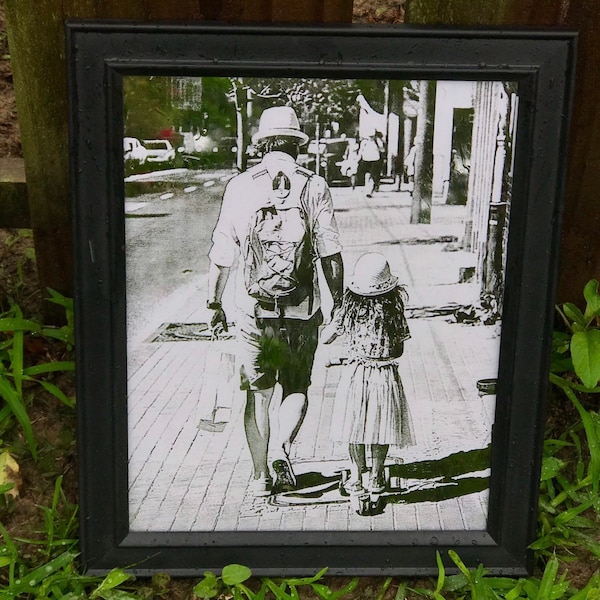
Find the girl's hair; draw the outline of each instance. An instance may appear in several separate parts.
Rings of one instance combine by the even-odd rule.
[[[357,294],[347,288],[344,293],[343,304],[343,328],[348,331],[359,323],[364,327],[383,328],[392,334],[402,330],[407,326],[404,314],[404,305],[408,298],[408,294],[404,286],[398,286],[389,292],[376,296],[365,296]]]
[[[262,140],[257,144],[257,148],[263,155],[272,151],[279,151],[287,153],[295,159],[297,158],[299,151],[299,142],[298,138],[285,136],[278,136],[276,137],[269,137]]]

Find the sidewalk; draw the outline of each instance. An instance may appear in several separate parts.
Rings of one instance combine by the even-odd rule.
[[[476,380],[496,376],[499,329],[495,327],[476,327],[449,322],[448,314],[454,304],[471,304],[478,296],[476,284],[458,283],[460,268],[474,266],[475,256],[455,249],[463,231],[464,206],[433,206],[432,225],[410,225],[410,195],[383,188],[373,199],[365,199],[361,189],[333,188],[336,216],[342,237],[347,275],[351,273],[355,260],[366,251],[382,251],[410,294],[407,310],[412,337],[406,344],[400,368],[416,431],[417,445],[402,451],[389,450],[402,491],[389,497],[382,514],[360,517],[337,491],[335,481],[347,463],[347,449],[331,441],[331,412],[344,349],[341,342],[318,348],[310,391],[308,413],[291,453],[299,480],[305,483],[311,494],[253,500],[246,492],[251,474],[251,463],[244,436],[242,419],[244,399],[233,366],[234,340],[152,342],[152,336],[131,351],[129,368],[130,456],[130,524],[133,531],[292,530],[342,530],[485,529],[487,500],[485,463],[466,473],[451,473],[442,458],[484,448],[489,445],[495,397],[477,395]],[[177,323],[206,323],[206,312],[196,293],[180,299]],[[213,431],[207,430],[206,422],[214,421]]]

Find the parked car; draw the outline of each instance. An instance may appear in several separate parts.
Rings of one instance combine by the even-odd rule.
[[[335,184],[350,185],[350,178],[342,173],[340,169],[340,165],[345,155],[348,144],[348,138],[321,138],[319,141],[315,140],[310,141],[307,148],[307,153],[299,156],[298,161],[301,165],[322,175],[329,184]],[[316,158],[317,160],[317,149],[319,157],[319,165],[317,170]]]
[[[124,137],[123,142],[124,160],[136,162],[143,165],[146,162],[148,155],[146,148],[142,144],[139,139],[132,137]]]
[[[148,162],[158,162],[165,163],[174,161],[176,153],[171,143],[167,140],[160,140],[157,139],[153,140],[144,140],[143,143],[146,149]]]

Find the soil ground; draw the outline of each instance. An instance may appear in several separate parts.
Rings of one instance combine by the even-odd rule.
[[[17,121],[15,97],[13,87],[12,74],[10,66],[10,57],[6,32],[4,16],[4,5],[0,0],[0,157],[21,157],[21,152],[20,135]]]

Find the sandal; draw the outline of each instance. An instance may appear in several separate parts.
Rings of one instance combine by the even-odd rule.
[[[344,490],[351,496],[358,496],[364,494],[365,490],[362,484],[359,480],[355,480],[351,481],[346,481],[343,485]]]
[[[386,484],[383,476],[372,475],[369,479],[367,484],[367,488],[369,492],[379,494],[383,493],[386,489]]]

